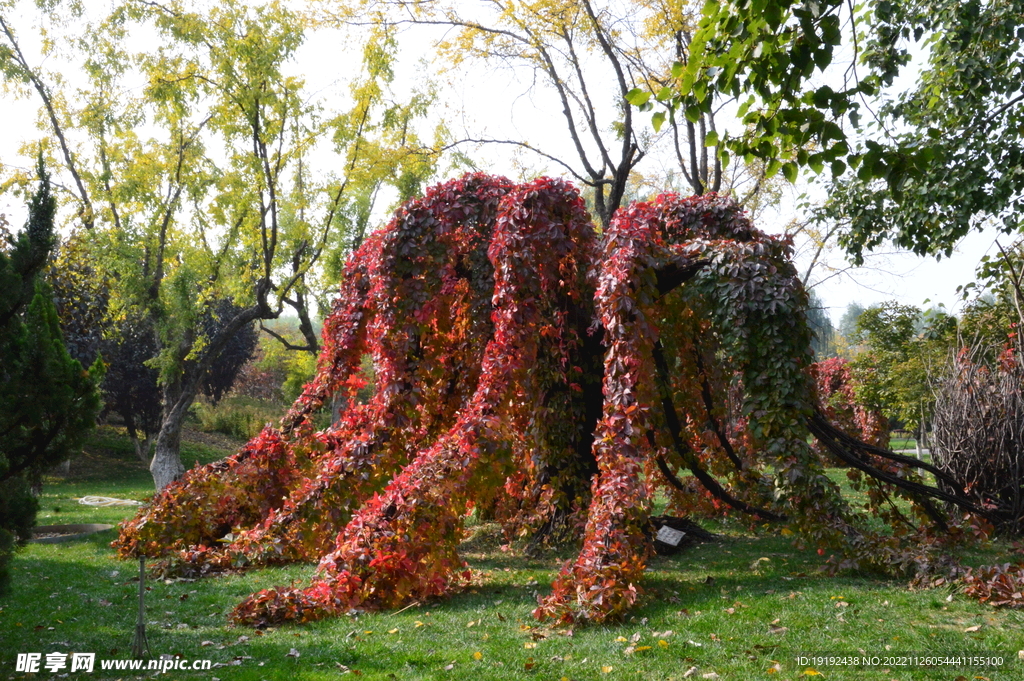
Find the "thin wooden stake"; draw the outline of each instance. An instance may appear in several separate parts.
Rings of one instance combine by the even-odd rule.
[[[145,589],[145,556],[139,556],[139,589],[138,612],[134,635],[131,644],[131,650],[133,659],[146,659],[150,654],[145,628],[144,599]]]

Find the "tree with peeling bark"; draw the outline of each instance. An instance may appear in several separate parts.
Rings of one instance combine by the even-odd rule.
[[[71,59],[81,66],[85,85],[73,94],[60,77],[31,61],[4,5],[0,20],[4,40],[0,63],[7,85],[39,100],[53,166],[63,168],[72,190],[68,197],[89,247],[101,254],[112,280],[110,318],[139,320],[156,343],[156,353],[146,361],[159,371],[162,413],[150,469],[159,490],[184,473],[179,454],[182,421],[217,357],[242,329],[292,308],[300,319],[308,352],[319,348],[313,326],[321,275],[336,280],[338,263],[362,238],[375,198],[387,184],[412,194],[433,169],[433,158],[411,128],[430,98],[417,94],[408,102],[390,102],[391,55],[395,47],[388,35],[376,32],[366,44],[364,72],[351,83],[352,107],[347,111],[326,111],[289,72],[291,60],[305,38],[304,18],[276,3],[259,6],[225,0],[199,12],[180,2],[129,2],[117,5],[98,22],[79,16],[67,41],[43,40],[43,55]],[[331,140],[341,173],[315,172],[311,160],[321,140]],[[41,21],[57,36],[81,5],[46,7]],[[159,36],[157,48],[130,51],[128,37],[133,30]],[[217,309],[223,300],[233,301],[234,307]]]
[[[650,508],[653,495],[664,489],[673,513],[685,516],[729,511],[751,516],[818,550],[834,571],[851,568],[927,574],[949,566],[952,547],[971,538],[957,509],[979,518],[993,515],[985,503],[966,497],[955,479],[932,465],[861,442],[836,428],[816,406],[805,291],[792,264],[790,242],[756,230],[733,200],[713,194],[684,198],[669,194],[620,210],[600,237],[578,191],[565,181],[542,178],[522,185],[487,175],[470,175],[435,186],[405,206],[349,260],[340,293],[325,324],[318,371],[277,428],[267,428],[232,458],[190,472],[122,527],[115,545],[123,557],[145,555],[167,559],[167,568],[194,575],[229,568],[319,559],[319,571],[309,586],[265,590],[249,597],[232,612],[234,622],[262,624],[337,616],[356,608],[388,608],[448,593],[465,584],[470,572],[458,553],[465,515],[474,508],[502,522],[510,537],[549,537],[556,527],[583,528],[581,553],[564,567],[534,616],[558,622],[600,622],[623,617],[641,594],[643,572],[651,550]],[[856,484],[869,486],[874,520],[851,508],[808,444],[808,433],[848,466]],[[365,355],[373,357],[376,389],[367,403],[353,400]],[[318,432],[313,416],[339,394],[348,406],[334,426]],[[927,484],[923,472],[936,476],[942,488]]]

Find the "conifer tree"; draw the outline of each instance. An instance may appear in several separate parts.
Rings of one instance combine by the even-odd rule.
[[[30,202],[28,219],[24,230],[0,249],[0,432],[0,593],[6,590],[9,582],[8,565],[15,547],[29,538],[35,519],[38,504],[31,491],[32,483],[38,483],[44,471],[69,458],[81,444],[84,434],[93,424],[100,407],[98,387],[103,365],[98,360],[88,372],[69,355],[63,343],[50,289],[39,275],[54,243],[53,226],[55,202],[50,192],[49,179],[40,161],[39,170],[39,187]]]

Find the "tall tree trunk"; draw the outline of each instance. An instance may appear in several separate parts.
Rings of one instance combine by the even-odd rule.
[[[154,454],[149,466],[157,491],[161,491],[168,485],[181,477],[186,472],[180,457],[181,430],[187,409],[180,407],[185,397],[183,388],[190,382],[186,379],[177,381],[164,387],[163,392],[164,412],[160,430],[157,436]],[[187,403],[191,404],[193,396],[187,399]]]
[[[172,412],[163,423],[157,439],[154,455],[150,465],[150,469],[157,491],[161,491],[168,485],[178,479],[184,474],[185,470],[180,457],[180,439],[183,415]]]

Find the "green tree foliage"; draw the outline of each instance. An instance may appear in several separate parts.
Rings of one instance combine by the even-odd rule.
[[[828,165],[834,180],[823,214],[824,219],[846,221],[840,242],[859,264],[865,250],[889,241],[920,254],[949,254],[959,239],[971,230],[995,220],[1006,231],[1017,230],[1024,205],[1024,126],[1024,78],[1024,1],[938,0],[882,1],[861,5],[832,0],[797,3],[790,0],[708,1],[687,62],[679,64],[669,102],[692,120],[709,110],[717,93],[738,97],[746,134],[726,140],[719,153],[766,161],[769,175],[780,171],[793,181],[803,166],[819,174]],[[915,49],[927,59],[916,86],[907,92],[885,93],[909,64]],[[854,52],[854,63],[842,73],[832,63],[839,47]]]
[[[83,84],[74,91],[61,87],[62,77],[30,62],[8,17],[4,18],[0,67],[9,88],[37,97],[49,148],[70,179],[78,221],[92,251],[100,255],[111,281],[108,323],[136,319],[155,340],[156,352],[145,361],[159,372],[163,413],[151,469],[159,489],[183,473],[178,452],[182,419],[229,341],[256,320],[274,318],[290,307],[300,319],[304,342],[296,347],[316,352],[318,343],[311,320],[336,284],[344,254],[363,241],[376,198],[390,185],[403,199],[433,172],[433,157],[413,130],[431,97],[415,92],[406,102],[394,102],[389,92],[395,43],[388,34],[373,32],[367,41],[361,71],[351,82],[349,109],[329,111],[292,72],[293,57],[305,39],[306,18],[274,1],[260,6],[225,0],[197,10],[180,1],[160,4],[125,0],[99,20],[67,24],[81,6],[44,6],[44,54],[81,63]],[[316,171],[314,161],[333,150],[335,172]],[[128,39],[137,33],[156,38],[140,44]],[[228,315],[216,307],[226,299],[235,306]]]
[[[40,163],[40,182],[29,208],[29,217],[24,230],[0,249],[0,422],[0,593],[7,588],[8,575],[6,565],[16,544],[29,538],[37,506],[29,486],[39,481],[43,472],[71,456],[80,445],[85,432],[93,425],[101,404],[97,387],[103,373],[98,361],[88,372],[69,355],[64,345],[49,288],[40,276],[54,240],[53,221],[56,204],[50,192],[49,180]]]
[[[809,301],[807,311],[808,325],[812,332],[812,346],[817,362],[829,357],[836,355],[836,332],[824,303],[812,289],[809,293]]]
[[[844,342],[847,346],[856,345],[860,340],[860,333],[857,326],[857,322],[865,310],[858,302],[852,302],[848,306],[840,320],[839,333]]]
[[[938,309],[923,313],[917,308],[890,301],[878,306],[869,307],[860,314],[856,322],[857,330],[865,348],[853,360],[853,371],[857,381],[857,399],[869,408],[880,408],[887,417],[901,421],[906,429],[916,431],[930,419],[934,404],[933,383],[948,358],[949,350],[955,340],[956,320]]]

